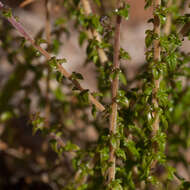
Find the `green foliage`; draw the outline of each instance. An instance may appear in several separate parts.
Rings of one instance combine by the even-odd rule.
[[[189,31],[185,32],[183,37],[179,32],[181,26],[189,23],[189,15],[181,15],[183,5],[178,5],[176,1],[172,1],[172,6],[167,8],[167,1],[163,1],[154,11],[153,16],[157,18],[161,24],[161,35],[156,34],[152,29],[146,30],[145,44],[146,48],[146,61],[136,74],[134,78],[129,80],[123,63],[133,58],[121,47],[119,53],[119,59],[122,68],[113,69],[113,35],[115,31],[112,21],[112,16],[118,15],[127,20],[129,16],[129,5],[124,3],[123,7],[111,12],[104,16],[110,21],[107,25],[103,23],[100,14],[91,13],[87,15],[79,0],[66,0],[55,3],[64,8],[66,13],[53,20],[54,24],[51,31],[52,42],[47,49],[54,55],[46,64],[52,69],[47,69],[45,65],[41,63],[41,55],[29,44],[22,38],[12,35],[12,28],[1,20],[0,27],[1,50],[4,54],[8,63],[13,69],[6,80],[1,84],[0,95],[0,122],[6,127],[5,131],[9,134],[9,122],[23,115],[29,118],[27,122],[33,126],[33,134],[42,136],[48,140],[50,146],[55,153],[55,160],[47,163],[46,170],[50,171],[59,166],[63,166],[63,157],[70,170],[62,169],[60,175],[49,174],[49,181],[56,184],[59,189],[71,190],[98,189],[118,190],[153,189],[168,189],[171,185],[171,189],[188,189],[190,181],[178,175],[177,164],[182,164],[188,172],[189,166],[188,160],[185,154],[190,146],[190,89],[189,85],[190,73],[189,64],[190,58],[189,54],[182,51],[183,41],[184,36],[189,36]],[[58,70],[59,65],[64,65],[67,59],[57,59],[55,54],[59,53],[61,42],[61,35],[63,31],[69,38],[69,24],[79,33],[78,38],[79,45],[86,48],[86,59],[83,64],[94,64],[97,80],[98,92],[91,93],[88,89],[82,89],[78,83],[85,78],[79,73],[74,71],[68,78],[70,82]],[[118,106],[116,134],[111,134],[107,128],[113,101]],[[107,184],[107,177],[110,167],[114,163],[110,163],[110,146],[115,149],[116,163],[116,178]],[[121,82],[115,99],[111,100],[111,84],[116,77]],[[91,95],[104,105],[105,109],[101,114],[94,105],[90,105]],[[154,43],[156,39],[159,43],[161,60],[154,59]],[[164,34],[164,28],[170,13],[172,22],[170,34]],[[44,31],[40,31],[35,38],[36,45],[48,43],[42,38]],[[89,139],[85,133],[91,126],[95,132],[96,140]],[[47,79],[54,84],[45,90],[39,84]],[[103,1],[93,0],[98,5],[93,9],[103,10]],[[104,51],[107,58],[106,62],[101,62],[100,49]],[[145,9],[154,5],[153,0],[145,0]],[[9,20],[12,16],[12,12],[4,11],[3,16]],[[33,108],[33,97],[36,97],[35,114],[30,113]],[[154,126],[157,116],[159,128],[155,133]],[[50,114],[48,119],[46,118],[47,104],[50,108]],[[28,73],[32,73],[33,78],[27,83]],[[154,25],[154,18],[148,21]],[[101,36],[101,42],[94,33]],[[11,138],[4,138],[9,144]],[[71,88],[71,81],[76,86]],[[89,39],[89,32],[93,35]],[[156,84],[159,80],[158,90]],[[19,97],[15,104],[15,98]],[[22,97],[17,95],[23,93]]]
[[[118,11],[116,8],[115,12],[117,16],[118,15],[126,19],[127,21],[129,17],[129,11],[130,5],[129,4],[125,4],[123,8],[120,8]]]

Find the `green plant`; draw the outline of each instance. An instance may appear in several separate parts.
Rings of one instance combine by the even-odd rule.
[[[181,15],[186,1],[164,0],[146,0],[145,8],[153,7],[153,18],[148,21],[153,24],[153,29],[146,31],[145,43],[147,48],[146,55],[146,62],[131,82],[135,84],[135,88],[128,87],[125,70],[120,63],[121,59],[128,60],[130,56],[120,45],[120,34],[123,20],[129,18],[130,6],[123,0],[117,0],[118,7],[103,19],[97,14],[93,13],[88,0],[73,0],[57,1],[60,7],[64,7],[67,13],[55,21],[55,26],[50,26],[49,18],[48,0],[46,0],[46,25],[45,29],[46,39],[42,39],[42,33],[38,34],[35,39],[31,38],[19,22],[12,14],[11,10],[7,8],[0,2],[0,8],[4,16],[22,36],[23,38],[12,36],[10,26],[3,27],[2,20],[0,28],[3,49],[10,63],[16,62],[13,74],[4,85],[0,93],[0,106],[1,122],[7,125],[7,121],[22,114],[23,110],[27,116],[31,117],[30,122],[33,126],[34,134],[39,130],[50,143],[52,148],[57,154],[57,162],[61,163],[62,157],[66,156],[72,166],[71,173],[65,178],[60,174],[54,179],[50,172],[50,180],[55,180],[57,185],[61,189],[112,189],[116,190],[139,189],[190,189],[190,181],[180,176],[175,168],[181,162],[189,173],[189,164],[185,152],[189,149],[190,121],[190,96],[189,79],[190,75],[189,62],[190,58],[188,53],[183,52],[180,48],[185,37],[189,37],[189,14]],[[64,22],[74,19],[74,25],[79,33],[79,42],[81,46],[86,41],[86,64],[95,64],[99,92],[91,92],[80,85],[80,81],[83,77],[79,72],[68,73],[63,66],[66,59],[58,59],[49,53],[57,53],[61,42],[60,37],[62,32],[69,32],[62,26]],[[78,121],[82,122],[82,128],[92,125],[98,134],[97,142],[80,141],[79,135],[80,130],[71,131],[68,126],[77,127]],[[39,109],[33,116],[30,112],[31,100],[30,96],[33,92],[38,95]],[[22,107],[12,104],[11,100],[19,90],[23,90],[25,94],[22,100]],[[22,82],[26,77],[28,71],[33,73],[34,77],[30,85],[23,86]],[[38,82],[46,78],[46,95],[42,93]],[[50,80],[58,82],[55,91],[50,88]],[[63,84],[74,87],[64,92],[62,88]],[[115,25],[110,27],[111,23],[106,24],[106,18],[111,22],[115,18]],[[43,49],[39,44],[47,42],[47,50]],[[42,54],[47,60],[43,65],[40,60]],[[98,0],[94,2],[101,7],[101,1]],[[43,75],[43,70],[47,70],[47,75]],[[22,43],[24,38],[24,42],[30,42],[30,44]],[[20,54],[24,59],[18,59]],[[13,39],[17,43],[13,45]],[[180,81],[183,76],[184,82]],[[35,61],[39,65],[34,65]],[[88,113],[91,108],[91,114]]]

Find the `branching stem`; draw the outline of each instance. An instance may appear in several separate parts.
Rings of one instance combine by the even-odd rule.
[[[25,39],[31,43],[33,47],[37,49],[41,54],[45,56],[47,60],[49,60],[51,59],[51,55],[44,49],[35,43],[35,40],[29,35],[21,24],[12,16],[6,19],[8,19],[8,20],[14,27]],[[61,74],[63,74],[67,79],[71,80],[71,81],[80,91],[84,90],[81,86],[79,82],[76,80],[71,79],[71,75],[67,71],[60,63],[59,65],[58,63],[57,68]],[[104,111],[105,109],[105,107],[89,93],[89,100],[90,100],[92,104],[94,104],[99,111]],[[0,9],[2,9],[4,8],[4,4],[0,1]]]

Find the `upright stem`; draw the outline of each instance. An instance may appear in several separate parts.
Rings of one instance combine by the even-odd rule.
[[[172,17],[171,13],[168,13],[166,19],[166,23],[163,30],[164,34],[169,35],[171,31]],[[167,7],[167,8],[171,7],[172,3],[172,0],[168,0]]]
[[[112,99],[111,112],[109,125],[110,135],[114,135],[116,133],[117,123],[117,112],[118,106],[116,102],[117,92],[118,94],[119,82],[119,78],[118,73],[113,80],[112,85]],[[116,27],[114,41],[114,51],[113,68],[113,72],[114,72],[120,68],[119,54],[120,48],[120,36],[121,24],[122,20],[121,16],[117,15],[116,20]],[[110,144],[110,149],[109,162],[112,163],[111,167],[109,168],[108,179],[108,183],[109,183],[114,180],[115,180],[115,170],[116,162],[115,151],[114,147]],[[120,0],[119,0],[118,4],[120,4]]]
[[[49,95],[50,87],[50,69],[48,66],[47,70],[46,85],[46,98],[45,115],[45,123],[47,127],[49,127],[50,121],[50,108],[51,110],[50,105]],[[46,23],[45,30],[46,38],[48,46],[48,50],[49,49],[51,41],[51,32],[50,15],[50,5],[51,7],[49,0],[45,0],[45,4],[46,16]]]
[[[156,15],[154,15],[154,33],[157,34],[158,39],[155,39],[153,43],[154,53],[154,60],[155,62],[159,62],[161,59],[161,50],[159,38],[160,38],[161,28],[159,17]],[[155,109],[159,107],[158,102],[157,95],[159,88],[161,79],[160,78],[158,79],[154,79],[153,99],[153,102],[152,100]],[[154,118],[153,127],[153,137],[156,134],[159,129],[159,120],[160,122],[159,115],[155,112],[153,114]],[[154,12],[161,4],[161,0],[154,0]]]
[[[92,10],[92,9],[90,5],[89,0],[81,0],[82,6],[83,4],[84,11],[86,15],[89,15],[93,13]],[[99,34],[94,28],[93,30],[89,30],[88,32],[89,34],[89,38],[90,38],[94,37],[98,42],[102,42],[101,36]],[[104,50],[100,48],[99,47],[98,52],[100,58],[100,62],[103,63],[107,62],[108,60],[108,58]]]

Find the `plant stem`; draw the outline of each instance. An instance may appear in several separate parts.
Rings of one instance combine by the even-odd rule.
[[[48,66],[47,70],[46,83],[46,98],[45,115],[45,124],[48,128],[49,127],[50,121],[50,113],[51,109],[49,96],[50,86],[50,69]],[[45,0],[46,19],[45,31],[47,43],[48,44],[48,48],[46,49],[49,49],[51,42],[51,32],[50,15],[50,8],[51,4],[50,4],[49,0]]]
[[[163,30],[164,34],[169,35],[171,31],[172,17],[171,13],[168,13],[166,19],[166,23]],[[172,4],[172,0],[168,0],[167,7],[168,8],[170,8]]]
[[[161,52],[160,44],[159,40],[161,31],[161,27],[159,17],[156,15],[154,15],[154,33],[157,35],[158,39],[155,39],[153,43],[154,53],[154,61],[156,62],[160,62],[161,58],[160,52]],[[157,109],[159,106],[158,102],[157,95],[159,89],[161,78],[157,79],[154,79],[153,99],[152,101],[155,109]],[[153,114],[154,118],[153,127],[153,132],[152,134],[153,136],[156,135],[156,134],[159,129],[159,120],[160,122],[159,115],[155,112]],[[153,5],[154,10],[153,11],[155,12],[157,8],[161,5],[161,0],[154,0],[154,5]]]
[[[117,112],[118,106],[116,102],[117,92],[118,94],[119,82],[119,78],[118,73],[113,80],[112,85],[112,99],[111,112],[109,126],[110,134],[111,136],[115,134],[116,133],[117,123]],[[114,41],[114,48],[113,67],[113,72],[120,68],[119,54],[120,50],[120,38],[121,24],[122,20],[121,16],[117,15],[116,20],[116,25]],[[110,144],[110,149],[109,162],[112,163],[111,167],[109,168],[108,179],[108,183],[109,183],[114,180],[115,180],[115,170],[116,162],[115,151],[114,147]],[[120,0],[118,2],[118,4],[120,4]]]
[[[20,4],[21,9],[22,8],[34,2],[35,1],[37,0],[26,0]]]
[[[88,0],[82,0],[81,2],[83,6],[85,14],[88,15],[92,14],[93,13],[89,2]],[[102,41],[101,37],[98,32],[94,29],[92,30],[90,30],[88,31],[89,37],[90,38],[94,37],[97,41],[101,43]],[[100,48],[99,47],[98,52],[100,59],[100,61],[102,64],[108,61],[108,58],[104,50]]]
[[[6,19],[13,25],[13,26],[25,39],[31,43],[33,47],[37,49],[41,54],[45,56],[47,60],[49,60],[51,59],[51,55],[44,49],[35,43],[34,39],[30,36],[19,22],[12,16]],[[77,80],[73,80],[71,76],[61,64],[57,64],[57,68],[61,74],[71,81],[78,89],[78,90],[82,91],[84,90],[81,86],[79,82]],[[89,100],[90,100],[92,104],[94,104],[99,111],[104,111],[105,109],[105,107],[89,93]],[[4,8],[4,4],[0,1],[0,9],[2,9]]]

